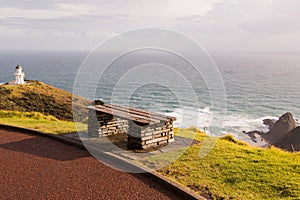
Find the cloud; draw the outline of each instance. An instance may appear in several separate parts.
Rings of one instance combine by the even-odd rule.
[[[300,33],[300,25],[297,20],[300,16],[300,14],[297,10],[300,6],[300,2],[296,0],[285,1],[283,0],[275,0],[271,1],[267,0],[255,0],[251,1],[243,0],[237,1],[219,1],[213,5],[211,10],[205,15],[200,17],[191,15],[189,19],[188,17],[179,20],[175,26],[181,31],[196,39],[199,42],[210,49],[226,51],[272,51],[276,50],[287,51],[299,51],[300,37],[295,36]]]
[[[60,3],[56,3],[54,9],[33,9],[31,8],[25,9],[17,7],[4,7],[0,8],[1,18],[2,19],[20,18],[29,19],[48,19],[69,17],[81,15],[91,13],[89,12],[93,12],[96,10],[91,5],[83,4],[72,4]]]
[[[299,18],[299,13],[298,9],[300,6],[300,2],[295,0],[283,1],[275,0],[273,1],[269,1],[265,2],[260,5],[260,10],[253,6],[245,13],[247,14],[240,23],[240,27],[245,30],[249,32],[267,34],[278,34],[282,33],[300,31],[300,23],[295,19]],[[249,4],[248,7],[249,9]]]
[[[0,42],[12,46],[16,46],[14,40],[21,44],[25,39],[19,32],[25,32],[28,36],[24,45],[33,35],[37,38],[48,40],[63,48],[75,48],[73,44],[61,44],[64,40],[76,43],[78,48],[92,48],[97,44],[108,37],[120,32],[143,27],[160,27],[173,29],[184,33],[201,43],[209,49],[235,50],[278,49],[282,48],[292,50],[300,49],[299,41],[300,23],[296,22],[300,15],[298,9],[300,5],[300,1],[296,0],[255,0],[251,1],[245,0],[156,0],[149,1],[141,0],[69,0],[37,1],[28,0],[24,1],[18,0],[3,2],[0,6],[0,24],[2,28]],[[39,42],[32,39],[32,47],[39,48]],[[8,48],[8,45],[1,45],[1,48]]]
[[[140,17],[144,17],[148,16],[153,17],[166,17],[164,18],[182,17],[192,15],[205,15],[211,8],[211,6],[214,1],[210,0],[191,0],[187,1],[181,0],[161,0],[143,1],[133,0],[121,1],[117,0],[113,1],[85,1],[49,1],[45,4],[34,1],[29,1],[25,4],[20,1],[12,3],[6,3],[0,6],[1,18],[23,17],[24,18],[38,19],[59,18],[76,16],[81,15],[93,15],[101,13],[103,15],[120,15]]]
[[[14,0],[12,1],[2,1],[0,5],[0,8],[13,8],[28,9],[48,9],[53,8],[55,7],[55,3],[56,1],[49,0],[45,0],[38,2],[35,0]]]

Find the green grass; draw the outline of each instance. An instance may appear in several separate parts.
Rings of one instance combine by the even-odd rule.
[[[199,158],[199,153],[202,141],[206,138],[205,134],[195,128],[189,129],[176,129],[174,133],[178,136],[193,138],[201,143],[193,145],[185,151],[173,152],[148,158],[148,164],[154,165],[168,161],[175,157],[179,157],[173,163],[159,170],[160,173],[193,190],[201,194],[208,194],[214,199],[294,199],[300,199],[300,153],[294,153],[286,152],[276,148],[272,148],[264,149],[250,146],[246,143],[235,140],[232,136],[228,135],[222,138],[218,139],[212,151],[205,158]]]
[[[74,122],[58,120],[58,119],[52,116],[48,115],[47,116],[37,112],[28,112],[10,111],[0,110],[0,124],[12,125],[15,126],[27,128],[53,134],[61,134],[75,132],[77,131],[76,127]],[[85,124],[81,124],[77,123],[77,126],[80,132],[87,129],[87,125]]]
[[[73,96],[70,92],[59,89],[38,81],[30,81],[23,85],[0,85],[0,110],[7,110],[25,112],[39,112],[45,115],[51,115],[61,120],[69,121],[73,121],[73,108],[77,110],[78,116],[77,116],[80,120],[84,120],[88,117],[88,112],[86,108],[87,105],[91,105],[91,101],[78,96]]]

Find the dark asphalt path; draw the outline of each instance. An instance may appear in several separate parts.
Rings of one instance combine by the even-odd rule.
[[[48,138],[10,130],[0,129],[0,199],[132,199],[183,199],[174,193],[147,177],[141,174],[131,174],[115,170],[106,166],[90,156],[88,152],[52,139]]]

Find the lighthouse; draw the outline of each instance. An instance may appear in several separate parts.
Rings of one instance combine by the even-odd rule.
[[[15,78],[15,82],[14,84],[16,85],[25,84],[24,77],[25,77],[25,73],[23,72],[22,71],[23,67],[22,69],[21,65],[17,65],[15,69],[15,74],[14,72]]]

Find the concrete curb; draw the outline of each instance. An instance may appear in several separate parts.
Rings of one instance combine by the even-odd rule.
[[[135,168],[139,170],[140,171],[145,171],[144,175],[155,181],[165,187],[169,189],[186,199],[195,200],[199,199],[200,200],[205,200],[207,199],[194,192],[186,188],[171,180],[156,172],[151,171],[149,168],[143,167],[129,162],[123,158],[114,154],[110,153],[100,152],[94,147],[88,147],[93,149],[94,151],[98,151],[101,155],[112,162],[122,162],[124,167],[125,166],[130,166],[130,168]],[[57,135],[47,133],[30,129],[24,128],[19,127],[15,126],[0,124],[0,128],[15,130],[22,132],[26,132],[31,134],[50,138],[65,143],[69,145],[75,146],[81,149],[85,149],[86,150],[85,146],[79,141],[69,138]]]

